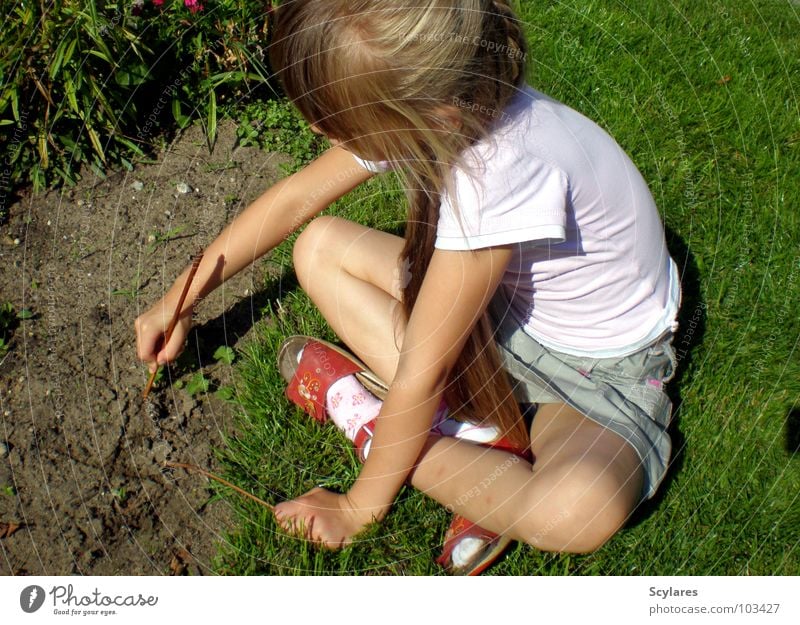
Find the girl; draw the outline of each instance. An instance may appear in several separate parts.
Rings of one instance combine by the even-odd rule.
[[[273,66],[290,98],[316,131],[328,137],[334,147],[299,172],[275,184],[209,245],[171,341],[163,345],[164,333],[187,273],[136,323],[139,357],[153,368],[178,356],[191,323],[192,304],[372,175],[393,168],[402,179],[409,199],[405,240],[335,217],[319,217],[306,227],[294,246],[294,265],[300,283],[357,359],[323,342],[294,337],[281,349],[280,366],[290,384],[286,394],[318,419],[332,418],[359,447],[365,465],[350,491],[341,495],[319,488],[275,507],[279,523],[331,548],[346,544],[369,522],[383,518],[406,480],[456,513],[441,561],[452,572],[473,573],[483,570],[512,539],[547,551],[591,552],[615,534],[640,502],[653,496],[665,473],[671,449],[667,432],[671,406],[662,386],[672,377],[675,363],[671,342],[680,296],[679,280],[651,194],[632,162],[606,133],[582,115],[530,88],[525,81],[526,42],[507,3],[489,0],[293,0],[279,6],[270,54]],[[536,411],[530,429],[520,410]],[[384,401],[365,391],[364,382]]]

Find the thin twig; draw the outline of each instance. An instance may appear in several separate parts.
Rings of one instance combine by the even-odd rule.
[[[180,297],[173,315],[164,335],[163,345],[167,346],[178,320],[182,308],[190,286],[204,254],[201,250],[195,257],[185,283]],[[151,374],[143,394],[145,400],[148,396],[160,367],[157,367]]]
[[[196,472],[208,478],[221,483],[231,488],[240,494],[258,503],[267,508],[274,513],[274,507],[256,496],[251,494],[236,486],[226,480],[195,465],[180,463],[165,460],[164,465],[170,468],[182,468],[186,470]]]

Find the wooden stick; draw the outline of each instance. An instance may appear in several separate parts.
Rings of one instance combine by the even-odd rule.
[[[231,488],[240,494],[258,503],[274,512],[274,507],[254,495],[253,495],[236,486],[224,479],[200,468],[195,465],[165,461],[164,466],[172,468],[182,468],[186,470],[196,472],[208,478],[219,482]]]
[[[166,346],[170,339],[176,325],[183,305],[193,279],[196,273],[203,256],[202,250],[195,257],[186,280],[180,297],[170,322],[166,330],[164,337],[163,345]],[[148,396],[160,367],[157,367],[150,376],[143,394],[145,400]]]

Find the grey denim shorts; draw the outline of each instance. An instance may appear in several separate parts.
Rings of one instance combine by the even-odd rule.
[[[623,357],[605,358],[578,357],[549,349],[524,332],[520,324],[513,316],[502,284],[490,303],[488,310],[495,326],[495,338],[505,367],[511,377],[516,399],[521,403],[566,403],[590,419],[620,435],[635,449],[641,459],[644,475],[643,500],[652,497],[665,476],[671,453],[671,442],[667,431],[671,418],[672,404],[663,387],[674,376],[677,362],[672,343],[672,334],[668,333],[641,350]]]

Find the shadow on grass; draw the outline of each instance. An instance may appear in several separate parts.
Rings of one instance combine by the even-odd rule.
[[[192,353],[200,363],[212,363],[215,350],[222,345],[232,346],[257,323],[263,319],[268,305],[284,298],[287,294],[300,288],[294,271],[289,267],[282,269],[281,275],[268,280],[266,287],[239,301],[230,308],[225,310],[219,315],[194,328],[190,336],[192,345],[186,351]]]
[[[289,293],[301,288],[291,265],[282,265],[279,274],[267,279],[265,288],[256,292],[250,297],[237,302],[233,307],[224,311],[218,316],[200,325],[194,327],[190,335],[190,346],[184,351],[192,354],[192,358],[196,358],[198,363],[211,363],[216,349],[222,345],[231,345],[250,330],[254,324],[262,319],[267,305],[281,300]],[[397,236],[404,237],[405,222],[394,222],[389,226],[382,227],[381,230]],[[189,367],[193,370],[197,368],[196,362]],[[350,349],[340,340],[343,347]]]
[[[666,226],[666,236],[668,248],[678,267],[681,279],[682,297],[681,308],[678,315],[679,329],[673,340],[673,345],[677,358],[677,367],[674,378],[667,386],[667,392],[673,404],[672,420],[669,431],[672,442],[672,455],[667,473],[657,492],[652,499],[642,503],[634,512],[627,526],[632,528],[647,519],[661,504],[675,477],[682,469],[684,463],[686,440],[680,428],[680,420],[682,404],[680,389],[691,364],[695,348],[702,343],[706,327],[707,308],[701,293],[699,271],[693,255],[683,238]]]
[[[788,411],[786,419],[786,449],[787,453],[794,457],[800,457],[800,406],[795,406]]]

